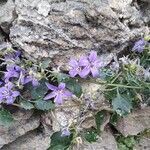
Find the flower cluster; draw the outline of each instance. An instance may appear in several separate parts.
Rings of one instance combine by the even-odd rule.
[[[102,65],[102,64],[97,57],[97,53],[95,51],[91,51],[89,55],[87,56],[82,56],[78,59],[80,60],[72,59],[70,60],[69,64],[71,68],[69,72],[69,73],[71,77],[76,77],[74,76],[78,75],[82,78],[85,78],[91,73],[93,77],[98,77],[99,75],[99,70]]]
[[[0,85],[2,85],[2,87],[0,87],[0,103],[5,102],[3,103],[11,104],[15,101],[16,97],[20,95],[20,92],[15,90],[16,89],[21,87],[30,82],[32,82],[33,87],[38,85],[38,79],[36,79],[31,71],[28,71],[23,68],[22,68],[18,65],[15,64],[19,62],[21,56],[21,52],[20,51],[16,51],[18,52],[15,52],[8,54],[5,55],[4,58],[6,66],[6,71],[4,73],[3,81]]]

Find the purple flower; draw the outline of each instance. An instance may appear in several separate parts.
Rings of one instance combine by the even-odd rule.
[[[23,85],[28,83],[31,82],[32,82],[33,87],[34,86],[38,86],[39,82],[38,83],[38,79],[37,79],[32,75],[27,76],[22,78],[22,83]]]
[[[5,84],[5,86],[1,87],[0,90],[0,103],[4,101],[5,99],[7,104],[11,104],[15,101],[16,97],[20,95],[21,94],[17,91],[13,91],[12,89],[14,86],[11,82],[7,82],[9,83]]]
[[[12,61],[16,62],[16,60],[18,60],[21,55],[21,52],[19,51],[15,51],[17,52],[8,53],[10,54],[5,55],[4,59],[6,60],[4,61]]]
[[[51,90],[53,91],[47,95],[46,96],[44,99],[44,100],[48,100],[52,98],[54,98],[54,102],[59,105],[60,104],[64,103],[63,102],[63,99],[65,99],[72,96],[72,93],[65,88],[66,84],[65,86],[65,83],[60,83],[58,87],[52,85],[48,83],[46,83],[47,87]]]
[[[69,135],[71,134],[68,128],[64,128],[62,131],[61,137],[62,136],[63,137],[67,136],[71,136]]]
[[[18,78],[20,73],[21,68],[19,66],[15,65],[9,65],[11,66],[7,66],[6,70],[8,70],[4,73],[4,77],[6,83],[7,82],[12,78]]]
[[[85,76],[86,76],[90,73],[91,73],[93,77],[98,77],[99,75],[99,69],[102,65],[97,57],[97,52],[93,51],[91,51],[89,56],[88,57],[88,64],[84,67],[83,71]]]
[[[74,76],[78,75],[82,78],[86,77],[85,76],[85,72],[83,71],[83,67],[87,65],[88,63],[88,61],[86,57],[82,56],[81,56],[79,60],[71,59],[69,63],[69,64],[71,67],[70,71],[69,72],[69,73],[71,77],[76,77]]]
[[[139,52],[139,53],[143,52],[144,48],[147,43],[144,39],[140,39],[142,40],[137,41],[132,49],[132,51]]]

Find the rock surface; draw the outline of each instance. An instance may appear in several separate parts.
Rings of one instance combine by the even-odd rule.
[[[36,131],[28,133],[26,135],[21,137],[22,138],[19,138],[14,142],[3,147],[1,150],[47,150],[47,147],[48,149],[50,143],[50,139],[49,136],[47,136],[41,133],[37,133]]]
[[[147,16],[142,13],[140,8],[137,8],[138,4],[134,4],[132,0],[95,0],[97,1],[89,0],[23,0],[15,0],[16,12],[18,16],[12,27],[11,26],[10,38],[13,44],[23,49],[28,55],[37,59],[39,58],[46,57],[62,56],[65,54],[66,59],[69,54],[75,53],[75,51],[85,51],[83,52],[93,49],[100,53],[113,52],[119,52],[129,45],[130,41],[141,36],[149,33],[148,22]],[[58,58],[61,60],[61,57]]]
[[[14,114],[14,116],[15,120],[16,120],[14,124],[13,124],[8,128],[3,127],[5,126],[0,126],[0,148],[4,146],[6,144],[10,143],[14,141],[19,137],[23,136],[25,134],[29,131],[36,129],[40,124],[39,117],[34,117],[36,116],[31,117],[32,115],[32,113],[30,111],[26,112],[27,111],[23,112],[19,112],[21,111],[17,112],[17,114]]]
[[[150,107],[146,107],[148,108],[144,108],[143,110],[139,110],[132,113],[128,115],[128,116],[121,119],[120,119],[116,125],[117,130],[120,132],[125,136],[132,135],[136,135],[141,132],[145,130],[145,129],[149,129],[150,127]]]
[[[0,4],[0,27],[2,28],[4,32],[9,33],[9,30],[12,24],[12,23],[17,16],[17,14],[15,12],[15,5],[13,1],[14,0],[9,0],[5,1],[3,3],[3,0]]]
[[[135,146],[134,150],[149,150],[150,148],[150,138],[144,138],[140,139],[139,143]]]
[[[114,137],[110,131],[104,131],[101,135],[101,137],[96,141],[98,142],[89,143],[85,143],[81,146],[78,146],[80,147],[74,149],[74,150],[78,149],[79,150],[118,150],[117,145],[117,144]]]

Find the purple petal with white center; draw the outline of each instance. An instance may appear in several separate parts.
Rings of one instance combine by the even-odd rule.
[[[78,73],[76,69],[71,69],[69,72],[69,73],[71,77],[75,77]]]
[[[56,95],[56,93],[55,92],[51,92],[51,93],[46,95],[44,98],[44,100],[48,100],[55,97]]]
[[[93,77],[98,77],[99,76],[99,72],[97,68],[93,67],[92,69],[91,67],[91,72]]]
[[[46,85],[48,88],[49,89],[53,91],[56,90],[58,90],[58,87],[52,85],[48,83],[46,83]]]
[[[66,89],[65,88],[66,84],[64,83],[60,83],[58,87],[59,89],[60,90]]]
[[[82,56],[81,56],[79,60],[79,66],[87,66],[89,63],[88,59],[86,58],[88,57]]]
[[[88,57],[91,62],[95,61],[97,58],[97,52],[95,51],[91,51],[89,57]]]
[[[79,71],[79,75],[81,78],[85,78],[90,72],[90,68],[89,67],[85,67],[80,73]]]
[[[59,105],[63,103],[62,94],[57,94],[57,95],[54,100],[55,103]]]
[[[73,59],[71,59],[69,63],[70,66],[73,67],[78,67],[78,63],[77,60]]]

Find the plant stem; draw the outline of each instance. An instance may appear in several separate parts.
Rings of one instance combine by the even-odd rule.
[[[125,88],[138,89],[142,89],[142,87],[132,86],[125,85],[119,84],[105,84],[108,86],[112,86]]]

